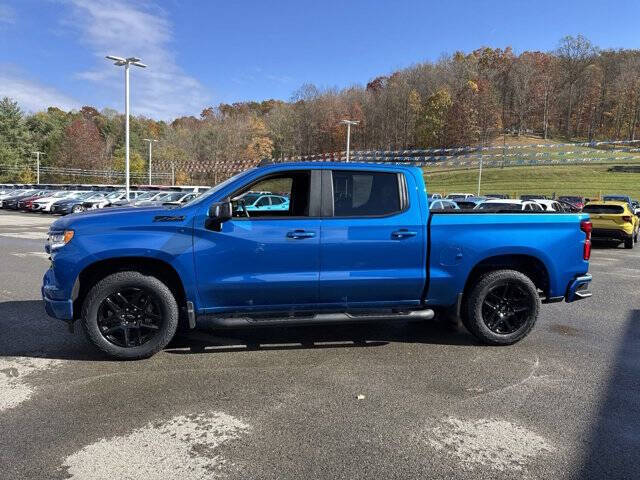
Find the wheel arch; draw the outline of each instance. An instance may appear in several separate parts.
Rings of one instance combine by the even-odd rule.
[[[72,291],[74,320],[79,318],[84,300],[91,287],[104,278],[111,274],[123,271],[136,271],[154,276],[167,285],[174,295],[179,309],[181,320],[185,309],[187,297],[184,286],[175,268],[163,260],[155,258],[131,256],[133,257],[123,257],[103,259],[89,264],[78,274]]]
[[[550,291],[550,279],[549,272],[544,262],[534,256],[526,254],[503,254],[489,257],[482,260],[475,265],[471,270],[466,280],[462,294],[466,294],[478,278],[487,273],[493,271],[507,269],[514,270],[522,273],[531,279],[537,288],[542,291],[544,296],[548,296]]]

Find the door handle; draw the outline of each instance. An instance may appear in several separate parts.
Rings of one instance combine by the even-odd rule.
[[[308,231],[302,230],[293,230],[295,231],[290,231],[286,233],[287,238],[295,239],[299,239],[312,238],[316,236],[315,232]]]
[[[391,238],[394,239],[401,239],[413,237],[417,235],[417,232],[413,231],[409,231],[408,229],[401,229],[391,233]]]

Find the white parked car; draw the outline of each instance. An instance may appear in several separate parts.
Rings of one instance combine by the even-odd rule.
[[[462,200],[466,199],[470,197],[474,197],[475,195],[474,194],[466,193],[451,193],[446,195],[445,199],[450,200],[456,201],[457,200]]]
[[[31,211],[50,212],[52,204],[57,201],[68,198],[73,198],[85,191],[58,191],[48,196],[40,198],[33,202],[31,206]]]
[[[543,207],[535,201],[512,199],[489,199],[477,205],[473,210],[491,210],[528,211],[544,211]]]
[[[543,199],[534,199],[534,201],[542,206],[545,211],[554,212],[564,212],[565,208],[560,203],[555,200]]]

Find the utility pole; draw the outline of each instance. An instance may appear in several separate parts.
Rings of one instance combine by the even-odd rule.
[[[150,186],[152,183],[152,146],[153,142],[157,142],[159,141],[155,139],[151,139],[145,138],[143,140],[147,142],[148,142],[149,159],[148,164],[148,182]]]
[[[346,161],[348,164],[350,157],[350,139],[351,125],[357,125],[361,122],[350,120],[344,119],[339,123],[348,125],[347,126],[347,131],[346,152]]]
[[[171,168],[172,182],[172,186],[175,186],[175,164],[173,163],[171,163]]]
[[[32,154],[36,155],[37,178],[37,184],[40,184],[40,156],[42,155],[46,155],[46,153],[39,151],[34,151],[36,152],[32,152]]]
[[[130,155],[129,126],[129,68],[131,64],[145,69],[147,65],[140,63],[140,58],[132,57],[124,58],[115,56],[107,55],[106,58],[114,61],[114,66],[125,66],[125,188],[127,201],[130,199]]]

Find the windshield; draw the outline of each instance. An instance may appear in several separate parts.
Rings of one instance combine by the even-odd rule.
[[[154,191],[149,191],[151,192],[146,192],[136,198],[136,201],[141,201],[148,200],[152,199],[160,194],[162,192]]]
[[[178,201],[187,194],[183,192],[173,192],[175,193],[170,193],[165,196],[162,197],[162,201],[169,202],[173,202]]]
[[[242,195],[242,199],[247,205],[251,205],[261,196],[257,194],[248,194],[243,196]]]
[[[578,196],[562,196],[558,198],[561,200],[571,202],[582,202],[582,198]]]
[[[96,193],[92,192],[92,194],[84,199],[89,200],[99,200],[104,198],[104,194],[102,193]]]
[[[113,199],[117,199],[121,196],[123,192],[119,191],[118,191],[110,193],[106,197],[106,199],[113,200]]]
[[[523,206],[519,203],[498,203],[486,202],[478,205],[475,209],[488,210],[521,210]]]
[[[624,207],[617,205],[606,205],[590,204],[583,207],[583,212],[587,213],[602,214],[620,214],[624,212]]]

